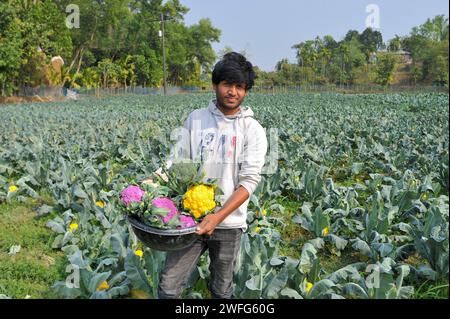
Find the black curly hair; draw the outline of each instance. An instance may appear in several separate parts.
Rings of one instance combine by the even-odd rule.
[[[212,75],[212,83],[216,85],[223,81],[225,81],[230,84],[245,84],[246,91],[248,91],[253,87],[255,78],[256,76],[253,67],[252,63],[248,61],[244,56],[235,52],[231,52],[224,55],[222,59],[215,65]]]

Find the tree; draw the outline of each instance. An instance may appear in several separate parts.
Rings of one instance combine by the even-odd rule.
[[[448,86],[448,29],[448,19],[441,15],[426,21],[424,24],[413,28],[409,36],[402,39],[402,46],[411,53],[415,66],[421,68],[420,72],[416,69],[413,76],[416,80],[419,74],[422,81],[439,85]]]
[[[118,77],[119,83],[123,84],[126,90],[128,86],[129,85],[134,85],[136,82],[135,69],[135,65],[133,62],[133,58],[131,55],[127,55],[120,60],[118,64],[119,68],[119,73]]]
[[[216,55],[210,43],[219,42],[220,38],[221,32],[220,30],[214,27],[209,19],[201,19],[198,23],[193,25],[189,27],[188,32],[189,37],[188,42],[189,50],[191,53],[191,59],[196,59],[203,69],[209,72],[216,58]]]
[[[298,68],[296,65],[289,63],[288,59],[286,57],[278,62],[277,63],[275,69],[278,74],[278,76],[276,80],[277,84],[282,85],[289,85],[299,81],[299,80],[296,76],[296,72]]]
[[[74,28],[70,30],[71,35],[74,47],[67,72],[71,72],[75,68],[75,73],[79,73],[81,69],[85,52],[88,50],[97,54],[97,61],[109,57],[113,59],[128,47],[128,41],[126,41],[128,33],[128,29],[132,15],[130,8],[131,0],[106,0],[102,1],[82,0],[60,0],[60,11],[64,12],[65,8],[70,4],[74,4],[78,6],[80,11],[80,28]],[[60,23],[60,28],[64,25]]]
[[[152,52],[148,58],[142,55],[135,55],[132,57],[135,68],[136,83],[143,86],[156,86],[160,85],[163,76],[162,69],[159,62],[155,52]]]
[[[328,48],[324,45],[319,51],[318,55],[319,55],[318,59],[320,62],[320,75],[321,79],[320,82],[328,82],[328,68],[330,64],[332,56],[332,50]]]
[[[84,69],[83,68],[80,78],[80,83],[76,85],[78,85],[81,87],[88,88],[86,89],[96,88],[100,87],[101,83],[101,80],[100,75],[97,68],[88,67]]]
[[[376,75],[377,73],[376,82],[379,84],[386,86],[392,83],[395,70],[397,63],[397,56],[390,52],[384,52],[378,54],[377,59],[378,59],[377,64]]]
[[[292,48],[297,50],[297,57],[299,66],[304,67],[313,67],[316,60],[317,60],[318,54],[317,56],[316,45],[316,41],[311,40],[307,40],[309,41],[302,42],[293,46],[292,47]]]
[[[379,31],[375,31],[370,28],[366,28],[361,34],[358,39],[362,46],[361,47],[362,52],[366,55],[366,60],[368,61],[372,53],[373,53],[379,50],[383,44],[383,40],[382,35]]]
[[[392,52],[396,52],[400,50],[402,44],[402,40],[399,35],[395,35],[395,37],[389,41],[388,49]]]
[[[447,56],[438,54],[434,54],[435,58],[430,64],[429,69],[429,73],[432,83],[441,86],[448,87],[449,76],[448,69],[449,68],[448,61],[448,53],[447,55]],[[448,52],[448,48],[447,51]]]
[[[348,42],[355,38],[358,39],[359,39],[360,35],[358,31],[356,30],[349,30],[346,35],[344,39],[345,42]]]
[[[443,41],[448,38],[449,26],[449,20],[443,15],[436,15],[433,19],[429,19],[423,24],[417,27],[414,27],[411,33],[412,36],[416,36],[418,35],[437,42]]]
[[[331,35],[325,35],[323,39],[323,43],[326,49],[327,48],[329,50],[333,50],[337,48],[338,46],[338,44]]]
[[[112,62],[112,60],[107,58],[99,62],[98,67],[99,70],[101,75],[102,86],[105,88],[111,86],[116,86],[119,82],[120,71],[120,67],[116,64]]]
[[[0,7],[0,37],[1,47],[0,62],[0,81],[4,95],[6,91],[10,94],[20,86],[34,86],[43,83],[50,83],[52,76],[49,65],[52,57],[58,55],[64,58],[70,56],[72,48],[72,41],[68,29],[64,27],[65,17],[56,4],[50,0],[32,1],[10,0],[7,4],[3,2]],[[7,60],[7,67],[3,66],[4,70],[1,70],[2,66]]]
[[[0,3],[0,88],[2,96],[9,95],[17,88],[17,79],[22,61],[21,57],[23,53],[23,41],[20,29],[20,21],[16,17],[17,13],[14,7],[10,6],[5,3]]]

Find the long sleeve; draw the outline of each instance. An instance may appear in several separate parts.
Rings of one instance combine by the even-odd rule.
[[[238,175],[239,181],[238,183],[248,191],[250,195],[254,192],[258,184],[261,180],[261,172],[265,162],[265,156],[267,152],[268,143],[267,142],[267,138],[264,130],[260,124],[256,122],[247,132],[247,139],[244,145],[244,152]]]

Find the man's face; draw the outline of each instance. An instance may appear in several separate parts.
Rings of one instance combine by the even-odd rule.
[[[219,106],[222,110],[228,113],[232,114],[237,111],[242,102],[243,102],[247,92],[245,88],[245,84],[230,84],[225,81],[221,81],[218,85],[213,85],[216,92],[216,98]]]

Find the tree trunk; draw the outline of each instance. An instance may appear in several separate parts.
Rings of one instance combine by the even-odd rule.
[[[69,74],[72,69],[74,66],[78,58],[79,59],[81,60],[80,54],[81,52],[81,55],[84,50],[84,45],[81,45],[77,50],[75,56],[70,65],[68,70],[65,73],[65,75]],[[64,87],[66,80],[65,76],[64,76],[62,84],[62,87]],[[78,67],[80,66],[81,62],[80,60]],[[77,72],[78,74],[78,70],[79,70],[78,68]]]
[[[84,49],[84,47],[83,47],[80,53],[79,61],[78,64],[76,72],[76,74],[78,74],[80,70],[82,62],[83,55]]]

